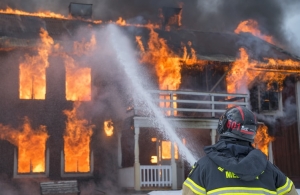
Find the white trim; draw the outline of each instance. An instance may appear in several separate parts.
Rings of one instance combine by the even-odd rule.
[[[49,150],[47,147],[45,154],[45,172],[37,173],[32,172],[30,173],[18,173],[18,156],[17,147],[15,147],[14,150],[14,163],[13,174],[13,178],[31,178],[44,177],[48,177],[49,175],[49,157]]]
[[[141,164],[140,169],[141,187],[171,187],[172,185],[172,175],[171,166],[169,165],[153,165],[149,166],[145,165],[142,165]]]

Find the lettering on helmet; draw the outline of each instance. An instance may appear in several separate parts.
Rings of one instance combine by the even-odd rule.
[[[228,129],[230,129],[238,131],[241,129],[241,124],[236,122],[237,121],[229,120],[228,120],[226,125]]]
[[[252,130],[248,130],[250,129],[243,126],[242,127],[240,131],[245,134],[252,135],[256,134],[254,133],[256,132],[253,132]]]

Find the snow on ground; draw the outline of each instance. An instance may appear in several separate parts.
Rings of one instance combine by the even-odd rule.
[[[182,191],[180,190],[178,191],[153,191],[147,194],[152,195],[181,195],[182,193]]]
[[[180,190],[178,191],[153,191],[147,194],[152,195],[181,195],[182,191]],[[298,194],[300,195],[300,189],[297,189]]]

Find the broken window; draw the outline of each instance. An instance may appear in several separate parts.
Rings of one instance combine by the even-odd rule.
[[[270,112],[280,110],[282,109],[281,102],[281,93],[280,91],[277,83],[274,83],[267,86],[268,85],[263,85],[261,84],[252,88],[250,91],[250,98],[251,104],[253,111],[260,113],[261,112]]]

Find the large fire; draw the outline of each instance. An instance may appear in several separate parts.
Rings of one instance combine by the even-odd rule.
[[[144,47],[140,37],[135,37],[141,52],[141,63],[154,65],[155,71],[158,78],[158,85],[160,90],[176,90],[179,88],[181,81],[181,65],[191,65],[198,64],[205,65],[205,61],[198,60],[196,56],[196,52],[191,46],[191,42],[188,43],[188,45],[191,49],[191,55],[188,55],[187,48],[183,46],[183,54],[184,55],[180,56],[171,50],[167,44],[167,41],[164,39],[159,37],[157,33],[150,27],[150,37],[147,45],[147,49]],[[167,102],[160,103],[160,107],[170,108],[171,106],[170,101],[169,103],[171,97],[168,95],[161,95],[160,99]],[[173,108],[177,108],[177,104],[175,101],[172,106]],[[169,111],[165,114],[169,116],[172,113]],[[176,100],[178,98],[174,95],[172,100]],[[176,110],[173,115],[177,115]]]
[[[148,43],[148,50],[144,51],[141,57],[141,63],[147,63],[155,65],[155,68],[158,79],[159,89],[164,90],[177,90],[181,82],[181,76],[180,72],[181,58],[172,51],[168,46],[166,42],[163,38],[159,38],[158,34],[152,28],[150,31],[150,37]]]
[[[253,67],[257,64],[254,62],[250,61],[247,51],[243,48],[240,48],[240,57],[233,62],[228,73],[226,77],[227,87],[227,92],[230,93],[242,93],[246,94],[247,92],[249,83],[254,79],[256,75],[249,74],[248,69],[249,68]]]
[[[32,55],[26,54],[20,63],[19,67],[20,73],[19,72],[20,83],[19,88],[20,86],[19,93],[20,99],[45,99],[46,89],[46,68],[49,66],[48,57],[51,52],[54,42],[52,38],[49,36],[47,31],[42,28],[40,32],[41,43],[37,46],[38,51],[37,55]]]
[[[76,101],[90,101],[91,99],[91,68],[85,67],[80,67],[80,64],[76,61],[71,56],[64,53],[62,56],[63,56],[66,70],[66,98],[67,100]],[[90,41],[86,42],[84,40],[81,42],[74,42],[73,51],[74,55],[78,56],[87,55],[96,48],[96,40],[95,35],[92,35]]]
[[[32,129],[29,119],[25,117],[24,123],[19,129],[15,129],[9,126],[5,126],[0,123],[0,138],[8,141],[18,147],[18,173],[40,173],[45,171],[46,142],[49,137],[46,130],[46,126],[39,126],[37,130]]]
[[[234,62],[232,64],[226,78],[227,84],[227,93],[246,93],[253,82],[253,81],[258,80],[267,83],[269,87],[270,84],[275,82],[282,86],[282,84],[287,75],[287,71],[282,68],[288,68],[292,70],[291,73],[296,72],[300,72],[300,62],[294,61],[289,59],[287,60],[283,60],[268,58],[264,58],[265,62],[261,62],[254,60],[250,59],[246,49],[240,47],[240,57]],[[282,69],[278,69],[279,66]]]
[[[268,135],[268,130],[267,126],[263,125],[259,125],[259,127],[257,131],[257,133],[254,140],[255,147],[259,149],[267,156],[268,156],[268,149],[269,143],[275,140],[275,138],[271,136]]]
[[[272,36],[263,35],[259,29],[259,25],[258,25],[257,21],[251,19],[244,21],[240,22],[238,26],[235,30],[234,32],[238,34],[242,32],[246,32],[258,37],[272,44],[274,44],[274,42]]]
[[[90,101],[91,99],[91,68],[85,67],[79,67],[73,58],[67,55],[63,55],[66,69],[66,99],[72,101]]]
[[[156,74],[158,78],[158,84],[160,90],[178,90],[181,80],[180,66],[181,64],[181,58],[172,51],[168,46],[166,42],[163,38],[159,38],[158,34],[152,29],[150,29],[150,38],[148,42],[148,50],[145,50],[139,38],[136,39],[139,44],[140,48],[142,52],[141,57],[141,63],[149,64],[153,64],[155,67]],[[164,107],[169,108],[170,106],[170,102],[160,103],[160,107]],[[170,100],[170,96],[160,96],[160,99],[166,100]],[[176,103],[173,103],[173,107],[176,108],[177,107]],[[170,110],[165,114],[170,115]]]
[[[300,72],[300,63],[292,60],[281,60],[269,58],[265,58],[263,63],[255,60],[250,59],[248,53],[244,48],[240,48],[240,57],[233,62],[228,73],[226,77],[227,85],[227,93],[242,93],[247,94],[250,87],[251,89],[251,84],[256,80],[267,83],[268,87],[270,87],[272,83],[276,82],[280,86],[279,90],[281,90],[283,82],[287,75],[283,68],[288,68],[293,70],[290,74],[293,72]],[[267,132],[267,127],[264,126],[259,129],[258,134],[256,139],[256,143],[266,154],[268,149],[268,143],[274,139],[268,136]]]
[[[78,117],[79,113],[78,108],[79,110],[80,103],[75,101],[73,110],[64,110],[64,113],[67,117],[66,127],[64,137],[63,135],[64,141],[64,157],[65,163],[64,161],[65,172],[90,172],[90,153],[91,155],[90,147],[90,143],[93,132],[92,128],[95,126],[90,124],[86,119],[81,119]]]

